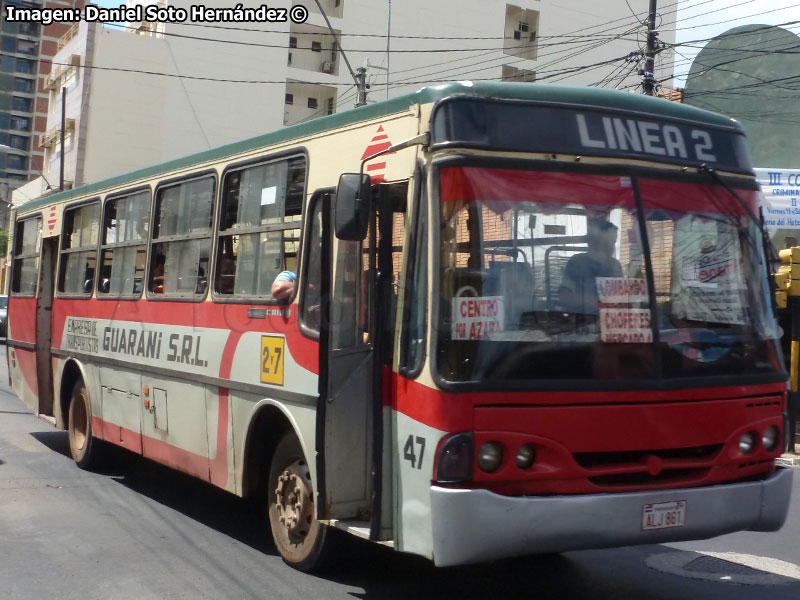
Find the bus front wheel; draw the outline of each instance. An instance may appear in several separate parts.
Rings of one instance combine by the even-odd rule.
[[[75,384],[72,391],[69,407],[68,422],[68,435],[71,455],[78,467],[85,469],[91,468],[97,464],[99,451],[99,441],[93,439],[91,421],[91,409],[87,392],[83,381],[78,380]]]
[[[299,442],[294,434],[290,433],[283,437],[276,447],[270,466],[267,484],[268,520],[277,550],[287,564],[302,571],[312,571],[322,564],[325,555],[324,550],[327,532],[327,527],[319,523],[315,517],[314,496],[309,469]]]

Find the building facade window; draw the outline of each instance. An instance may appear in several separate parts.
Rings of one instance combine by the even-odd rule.
[[[16,64],[15,67],[16,72],[27,74],[33,74],[35,70],[34,67],[34,62],[26,59],[19,58],[15,59]]]
[[[10,116],[10,126],[9,128],[13,130],[28,131],[30,130],[30,119],[26,117],[14,116]]]
[[[35,37],[39,35],[39,24],[32,22],[22,22],[18,23],[18,32],[21,34]]]
[[[18,76],[14,81],[14,91],[25,93],[33,93],[34,87],[34,81],[31,79],[20,78]]]
[[[286,93],[285,96],[285,104],[288,105],[292,105],[293,103],[293,94],[289,93]]]
[[[25,156],[14,154],[7,154],[7,160],[6,165],[8,169],[23,170],[27,170],[27,157]]]
[[[315,109],[319,108],[318,107],[318,102],[317,98],[308,98],[308,102],[307,104],[308,108]]]
[[[12,97],[12,110],[17,111],[27,112],[31,112],[32,104],[32,100],[28,98],[18,97]]]
[[[19,150],[28,151],[30,146],[29,142],[30,138],[23,136],[18,135],[10,134],[6,143],[11,147]]]
[[[32,41],[19,39],[21,40],[17,40],[17,45],[16,52],[29,55],[36,55],[36,43]]]
[[[314,52],[321,52],[322,50],[322,46],[321,42],[317,41],[312,41],[311,44],[311,50]]]

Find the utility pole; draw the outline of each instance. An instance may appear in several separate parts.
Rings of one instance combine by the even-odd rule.
[[[358,67],[356,70],[355,80],[357,88],[357,99],[355,107],[363,106],[367,104],[367,91],[368,87],[366,83],[366,79],[367,69],[364,67]]]
[[[62,87],[62,91],[61,98],[62,102],[61,117],[61,125],[60,138],[61,152],[60,169],[59,192],[64,190],[65,155],[65,142],[66,114],[65,106],[66,98],[66,87]]]
[[[366,83],[366,69],[360,68],[354,72],[339,39],[334,30],[319,0],[315,1],[333,37],[337,47],[343,58],[355,82],[357,89],[357,100],[356,107],[366,105],[366,96],[368,87]]]
[[[648,32],[647,39],[647,49],[644,69],[641,73],[643,76],[643,85],[644,93],[648,95],[654,95],[656,84],[654,72],[655,68],[655,57],[657,49],[657,39],[658,33],[655,28],[657,0],[650,0],[649,7],[649,13],[647,25]]]

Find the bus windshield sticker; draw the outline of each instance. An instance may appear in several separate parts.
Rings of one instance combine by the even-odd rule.
[[[732,225],[709,219],[703,219],[695,215],[687,215],[676,222],[675,227],[674,263],[677,267],[673,276],[673,315],[689,320],[731,324],[744,324],[747,320],[747,308],[744,291],[743,273],[738,266],[741,254],[737,230]]]
[[[608,277],[595,277],[599,302],[607,304],[613,304],[643,302],[647,302],[648,298],[646,280],[642,278]]]
[[[607,343],[652,343],[652,334],[649,309],[631,308],[599,308],[600,336],[601,341]]]
[[[504,309],[502,296],[470,297],[461,296],[452,298],[452,339],[459,340],[477,340],[486,338],[490,333],[504,331]]]

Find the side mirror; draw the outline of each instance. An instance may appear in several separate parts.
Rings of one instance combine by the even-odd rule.
[[[370,187],[371,183],[370,175],[350,174],[341,174],[337,188],[335,204],[335,235],[342,240],[359,241],[364,239],[367,230],[369,218]]]

